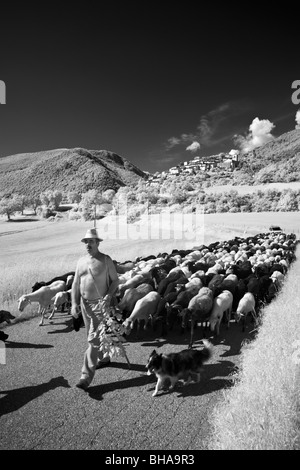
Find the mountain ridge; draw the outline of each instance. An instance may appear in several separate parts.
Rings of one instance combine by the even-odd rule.
[[[79,147],[71,149],[56,149],[31,153],[18,154],[0,158],[0,183],[1,193],[15,193],[33,196],[49,189],[63,192],[76,191],[82,194],[90,189],[98,189],[102,191],[109,189],[116,190],[120,187],[136,183],[141,178],[146,178],[145,173],[126,159],[113,152],[105,150],[89,150]]]

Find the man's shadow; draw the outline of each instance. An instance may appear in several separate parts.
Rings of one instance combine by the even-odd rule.
[[[17,348],[28,349],[26,348],[38,349],[42,349],[53,348],[54,346],[52,345],[42,344],[26,343],[18,342],[7,340],[5,343],[6,348],[13,348],[11,349]]]
[[[55,389],[59,387],[70,388],[68,381],[62,376],[58,376],[60,377],[53,378],[47,382],[42,384],[15,389],[12,390],[0,391],[0,395],[6,395],[0,399],[0,416],[13,412],[19,409],[31,401],[46,393],[51,390]]]

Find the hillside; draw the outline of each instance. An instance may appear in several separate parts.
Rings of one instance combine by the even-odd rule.
[[[242,156],[239,168],[233,172],[233,184],[259,184],[281,182],[285,182],[300,181],[300,130],[294,130],[281,135],[272,141]]]
[[[0,158],[0,195],[15,193],[26,195],[37,195],[46,190],[59,190],[65,193],[72,191],[83,193],[89,190],[98,188],[102,191],[110,188],[116,190],[121,186],[132,184],[145,177],[144,173],[124,158],[112,152],[104,150],[88,150],[80,148],[61,149],[14,155]]]

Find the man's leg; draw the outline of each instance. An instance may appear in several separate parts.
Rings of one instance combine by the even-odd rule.
[[[88,340],[88,347],[84,355],[84,359],[82,368],[80,381],[75,385],[79,388],[86,390],[92,381],[94,377],[98,359],[100,341],[95,338],[92,344],[89,340],[91,325],[93,330],[97,327],[95,320],[91,321],[91,318],[86,310],[90,306],[86,306],[85,302],[81,301],[81,309],[84,322],[87,334]]]

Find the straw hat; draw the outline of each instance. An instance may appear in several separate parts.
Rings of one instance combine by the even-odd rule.
[[[88,229],[86,233],[84,238],[80,241],[82,242],[86,242],[84,241],[90,239],[95,239],[100,241],[104,241],[103,240],[99,235],[97,229],[93,228],[92,229]]]

